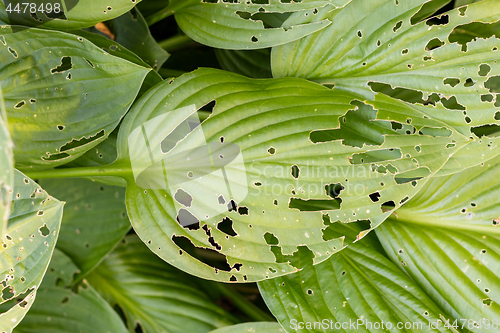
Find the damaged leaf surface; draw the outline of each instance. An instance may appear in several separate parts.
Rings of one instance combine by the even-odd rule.
[[[5,234],[2,235],[2,242],[0,251],[0,270],[2,294],[0,302],[0,322],[2,329],[6,329],[10,332],[13,328],[17,326],[31,306],[51,258],[58,237],[62,215],[63,203],[50,196],[33,181],[17,170],[15,173],[12,206]]]
[[[69,162],[105,139],[116,126],[129,107],[140,88],[148,69],[110,55],[83,38],[60,32],[35,29],[29,29],[14,33],[7,27],[3,27],[0,32],[6,46],[0,45],[0,57],[6,60],[0,72],[0,80],[4,93],[10,132],[15,145],[16,166],[21,169],[49,168]],[[62,65],[62,59],[65,59],[65,67],[57,67]],[[9,50],[16,51],[14,56]]]
[[[275,80],[253,80],[218,70],[202,69],[155,87],[137,102],[121,126],[118,141],[118,158],[116,165],[125,168],[129,160],[148,161],[153,155],[152,166],[146,165],[140,167],[151,178],[141,185],[131,174],[127,181],[127,210],[136,231],[153,252],[179,268],[201,277],[217,280],[242,282],[259,280],[298,271],[306,261],[322,262],[343,246],[340,238],[325,240],[321,230],[334,221],[349,222],[370,219],[372,229],[385,220],[392,210],[399,207],[416,193],[429,178],[442,167],[453,153],[469,143],[470,139],[442,121],[429,117],[413,106],[381,95],[370,105],[357,100],[355,95],[294,78]],[[240,148],[242,159],[224,167],[233,195],[244,195],[242,201],[222,194],[226,185],[224,175],[202,170],[201,162],[185,165],[183,154],[188,151],[202,161],[204,143],[215,148],[224,143]],[[179,114],[192,107],[194,111],[215,99],[216,103],[213,113],[201,126],[187,135],[165,154],[160,141],[180,123]],[[188,178],[191,167],[207,175],[206,180],[193,180],[175,188],[157,187],[164,174],[172,185]],[[204,249],[221,255],[222,266],[207,265],[194,253]],[[151,149],[141,146],[140,126],[149,120],[154,119],[148,126],[153,127],[147,135]],[[369,126],[376,124],[370,131],[348,126],[350,112]],[[328,131],[345,131],[344,140],[330,136]],[[192,197],[187,201],[175,195],[180,189]],[[351,146],[347,138],[364,143],[360,146]],[[277,241],[270,242],[264,234],[272,235]],[[171,156],[162,162],[162,156]]]

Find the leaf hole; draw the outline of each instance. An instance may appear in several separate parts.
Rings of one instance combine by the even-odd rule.
[[[50,70],[51,74],[60,73],[67,71],[73,68],[71,57],[67,56],[65,56],[61,58],[61,64]]]

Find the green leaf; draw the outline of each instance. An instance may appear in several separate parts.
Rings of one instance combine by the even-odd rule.
[[[140,0],[109,0],[105,2],[96,2],[92,0],[65,1],[65,5],[60,8],[66,8],[66,11],[62,10],[57,19],[48,18],[44,13],[37,11],[37,18],[42,21],[36,20],[29,12],[29,8],[24,12],[24,4],[21,8],[21,13],[14,12],[10,16],[6,11],[6,3],[12,3],[12,8],[18,3],[22,4],[22,1],[12,1],[0,0],[0,20],[9,24],[40,27],[59,30],[70,30],[90,27],[100,22],[113,19],[131,10]],[[46,1],[54,6],[57,3],[61,4],[63,1]]]
[[[137,7],[145,17],[155,14],[159,12],[167,7],[169,3],[169,0],[147,0],[145,1],[141,1],[141,2],[137,4]]]
[[[20,172],[15,171],[14,188],[12,206],[6,232],[2,237],[2,244],[0,260],[0,276],[4,277],[2,284],[2,293],[0,303],[0,327],[9,333],[19,323],[31,306],[51,258],[58,237],[63,209],[63,203],[50,196],[33,181]]]
[[[250,77],[257,78],[268,78],[272,77],[270,63],[270,49],[252,50],[246,51],[216,49],[215,51],[218,59],[223,69]]]
[[[108,138],[97,145],[75,160],[63,166],[64,167],[72,168],[81,167],[104,166],[113,163],[117,157],[117,151],[116,144],[117,136],[116,131],[113,131]],[[95,176],[91,177],[85,177],[93,181],[114,186],[126,187],[126,182],[123,178],[111,176]],[[156,73],[156,72],[153,71],[149,73]]]
[[[369,98],[373,94],[370,89],[371,82],[378,82],[414,90],[423,94],[423,100],[434,97],[450,109],[466,111],[465,118],[476,119],[483,116],[483,122],[492,123],[495,111],[494,102],[482,100],[480,96],[489,94],[488,84],[500,75],[500,65],[497,60],[500,40],[494,37],[477,39],[462,45],[452,38],[454,30],[472,22],[491,23],[500,20],[500,8],[495,0],[487,0],[451,11],[436,18],[414,25],[410,25],[411,18],[424,0],[403,1],[397,4],[392,0],[382,0],[370,1],[354,0],[343,8],[335,9],[328,7],[322,8],[317,15],[306,16],[295,14],[285,21],[284,26],[310,23],[327,19],[335,20],[335,24],[297,41],[273,48],[271,61],[274,77],[293,76],[307,78],[314,81],[364,93]]]
[[[77,268],[68,257],[56,249],[47,273],[39,289],[36,300],[26,317],[16,329],[15,333],[26,333],[30,332],[43,333],[64,333],[68,332],[91,333],[95,332],[112,333],[126,333],[127,329],[119,316],[113,309],[85,280],[74,290],[69,288],[73,280],[73,276],[79,272]]]
[[[61,250],[68,255],[81,271],[78,277],[78,281],[99,264],[106,254],[110,252],[125,235],[130,228],[130,223],[126,214],[125,201],[125,192],[124,188],[95,183],[85,179],[46,179],[39,183],[55,197],[63,198],[66,202],[57,248]]]
[[[450,317],[471,319],[470,326],[464,326],[474,332],[487,332],[483,318],[487,320],[498,320],[500,313],[500,293],[497,287],[500,276],[500,259],[499,254],[500,226],[500,158],[496,157],[480,166],[473,167],[456,174],[432,179],[426,185],[417,195],[375,231],[392,260],[401,263],[401,267]],[[482,322],[482,328],[474,328],[473,321]]]
[[[171,0],[168,10],[175,14],[175,18],[180,28],[193,40],[212,47],[228,49],[258,49],[283,44],[303,37],[320,30],[331,24],[331,20],[324,20],[312,23],[291,26],[286,28],[272,28],[265,25],[266,19],[261,17],[257,18],[253,15],[266,15],[280,13],[301,12],[305,9],[315,10],[328,4],[335,6],[344,6],[348,0],[304,0],[300,2],[283,3],[278,0],[272,0],[265,3],[261,1],[249,2],[225,2],[219,1],[215,3],[196,0]]]
[[[500,138],[482,138],[484,139],[474,141],[465,146],[453,155],[441,169],[436,174],[436,176],[444,176],[454,174],[467,168],[479,165],[483,165],[500,154],[499,144],[500,146]]]
[[[0,51],[0,55],[5,61],[0,69],[0,82],[3,88],[11,134],[15,144],[16,166],[23,169],[49,168],[69,162],[104,140],[115,127],[126,112],[140,89],[143,79],[150,70],[108,54],[84,38],[61,32],[32,29],[14,33],[8,28],[3,28],[0,39],[4,44]]]
[[[247,332],[256,333],[281,333],[285,332],[279,323],[272,322],[253,322],[251,323],[245,323],[232,326],[225,327],[209,332],[212,333],[249,333]]]
[[[169,54],[162,48],[158,44],[152,36],[146,23],[142,15],[137,9],[133,8],[132,10],[113,20],[105,23],[110,29],[115,36],[114,40],[130,50],[140,57],[151,67],[156,70],[158,70],[168,58]]]
[[[156,257],[135,235],[126,237],[123,243],[119,245],[87,279],[111,304],[117,304],[123,311],[127,320],[129,331],[136,332],[135,327],[138,323],[144,333],[163,332],[201,332],[206,332],[216,328],[233,324],[225,311],[215,305],[201,289],[203,285],[198,285],[195,279],[179,271]]]
[[[388,331],[415,332],[453,332],[453,330],[445,329],[442,323],[438,325],[437,321],[442,319],[442,311],[399,267],[384,256],[383,251],[374,234],[370,234],[358,243],[348,246],[321,264],[306,267],[300,272],[270,280],[259,282],[259,288],[267,305],[283,327],[289,331],[308,332],[328,332],[332,331],[353,332],[375,332]],[[330,226],[332,234],[347,235],[352,241],[360,230],[351,224],[334,223]],[[435,324],[435,331],[429,328],[431,324]],[[402,330],[405,324],[412,329]],[[397,327],[398,323],[402,323],[403,327]],[[382,321],[385,326],[381,327]]]
[[[126,204],[133,227],[150,249],[171,264],[196,276],[223,281],[256,281],[297,271],[303,263],[299,259],[304,256],[316,263],[323,261],[342,246],[340,238],[324,240],[322,230],[333,221],[352,222],[369,218],[372,229],[386,219],[393,210],[417,193],[426,180],[441,168],[453,153],[471,141],[442,121],[434,119],[413,106],[381,95],[370,105],[357,100],[356,95],[296,78],[254,80],[227,72],[211,69],[201,69],[156,86],[138,100],[121,125],[118,137],[118,160],[112,165],[103,169],[103,175],[120,171],[127,181]],[[209,144],[218,162],[227,146],[238,151],[224,167],[225,177],[220,167],[213,173],[203,149]],[[195,111],[215,100],[213,114],[199,127],[191,131],[197,120]],[[219,259],[212,264],[198,254],[204,250]],[[190,169],[197,174],[193,180],[188,179]],[[195,161],[186,160],[190,155]]]
[[[452,1],[453,0],[430,0],[425,3],[420,9],[411,19],[411,23],[414,24],[419,22],[432,16],[439,10],[444,7]]]
[[[0,90],[0,219],[1,229],[0,231],[2,235],[5,233],[10,212],[10,204],[12,197],[14,177],[13,158],[13,144],[10,138],[10,134],[9,134],[6,121],[7,121],[3,97],[1,87]]]
[[[459,7],[473,3],[481,1],[482,0],[455,0],[455,7]]]

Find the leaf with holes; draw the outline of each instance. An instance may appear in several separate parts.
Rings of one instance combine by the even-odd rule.
[[[331,21],[327,19],[315,22],[290,26],[285,28],[269,26],[267,16],[279,13],[286,14],[293,12],[301,13],[307,9],[315,11],[326,5],[337,6],[344,6],[349,0],[304,0],[300,2],[292,2],[286,3],[279,0],[264,1],[260,0],[241,2],[237,1],[187,0],[170,0],[168,10],[175,14],[175,18],[180,28],[190,37],[196,41],[216,48],[233,49],[258,49],[283,44],[303,37],[320,30],[331,24]]]
[[[150,70],[108,54],[94,45],[84,38],[61,32],[30,29],[14,33],[7,27],[0,30],[0,40],[3,44],[0,50],[0,57],[5,60],[0,71],[0,82],[3,89],[10,129],[15,148],[16,166],[23,169],[49,168],[69,162],[104,140],[115,127],[126,112],[140,89],[143,79]]]
[[[40,185],[55,197],[64,198],[66,202],[64,215],[62,221],[60,235],[58,240],[57,247],[70,257],[80,270],[77,279],[79,280],[95,268],[126,234],[130,228],[130,223],[126,214],[125,201],[125,188],[100,184],[84,179],[70,179],[56,180],[41,180]]]
[[[124,333],[128,332],[120,317],[106,301],[85,281],[73,289],[68,287],[74,282],[72,277],[80,271],[71,260],[60,251],[56,249],[45,277],[38,291],[36,300],[25,318],[16,329],[15,333],[26,333],[31,332],[46,333],[60,332],[92,332],[115,333]]]
[[[345,332],[380,332],[382,322],[387,330],[406,327],[405,332],[457,332],[451,329],[445,328],[442,322],[438,324],[438,320],[449,319],[442,316],[443,312],[438,303],[434,303],[414,281],[402,272],[396,264],[386,257],[374,234],[370,234],[362,240],[333,255],[330,259],[318,265],[305,267],[301,272],[270,280],[259,282],[259,288],[266,303],[283,327],[302,332],[329,332],[343,327]],[[331,237],[345,234],[349,240],[354,240],[360,229],[347,224],[333,223],[324,232]],[[399,322],[410,326],[397,327]],[[437,329],[431,331],[432,325]]]
[[[6,231],[2,236],[0,267],[0,275],[2,279],[2,292],[0,306],[0,328],[9,332],[19,323],[31,306],[33,302],[52,255],[58,237],[63,209],[63,203],[50,196],[33,181],[17,170],[15,175],[12,207]]]
[[[324,240],[321,231],[330,221],[325,220],[324,213],[329,212],[331,221],[352,222],[369,218],[373,229],[417,192],[429,177],[440,169],[454,152],[469,143],[470,139],[442,121],[433,119],[411,105],[379,95],[373,105],[362,103],[355,95],[295,78],[263,80],[254,80],[227,72],[210,69],[201,69],[155,86],[136,103],[121,125],[118,137],[118,160],[103,170],[124,176],[128,182],[126,197],[128,213],[135,230],[154,252],[175,266],[200,277],[224,281],[256,281],[297,271],[305,261],[321,262],[340,249],[340,239]],[[195,111],[214,100],[216,104],[212,114],[200,127]],[[221,258],[218,264],[206,265],[197,253],[202,250]],[[370,229],[358,235],[363,237]]]
[[[0,0],[0,20],[8,24],[25,26],[30,27],[41,27],[50,29],[65,30],[79,29],[93,26],[103,21],[110,20],[119,16],[131,10],[140,0],[109,0],[102,2],[96,2],[92,0],[55,0],[43,2],[35,2],[35,11],[30,3],[24,3],[19,0]],[[16,4],[21,6],[16,9]],[[41,9],[40,5],[46,5]]]
[[[234,323],[225,311],[215,306],[197,283],[196,279],[178,271],[158,258],[135,236],[127,236],[124,240],[104,261],[97,269],[88,276],[88,282],[105,297],[111,304],[119,306],[124,312],[130,332],[136,332],[136,324],[146,332],[168,332],[172,333],[191,332],[206,332],[219,327],[230,325]]]
[[[251,323],[245,323],[226,327],[215,330],[209,333],[249,333],[247,332],[256,333],[284,333],[285,331],[280,324],[273,322],[255,322]]]
[[[392,87],[410,89],[420,94],[420,103],[439,103],[452,110],[464,111],[467,123],[482,121],[492,122],[495,111],[493,96],[484,100],[491,92],[490,86],[498,77],[500,70],[498,51],[500,40],[491,34],[472,36],[467,41],[458,37],[456,30],[469,24],[488,25],[500,19],[500,8],[495,0],[487,0],[451,11],[412,26],[411,21],[425,0],[402,1],[386,0],[365,1],[354,0],[342,8],[324,7],[315,15],[303,16],[298,13],[291,16],[283,26],[311,23],[328,19],[336,22],[320,31],[293,42],[273,48],[271,61],[274,77],[292,76],[303,77],[318,82],[357,91],[369,97],[373,95],[372,90],[379,91],[376,83],[383,83]]]
[[[434,178],[426,184],[422,191],[377,229],[376,233],[385,249],[393,261],[402,263],[401,267],[436,303],[440,304],[445,314],[457,318],[471,318],[469,329],[475,332],[484,332],[486,320],[497,320],[500,315],[500,293],[497,287],[500,276],[500,264],[499,249],[500,234],[497,226],[500,225],[500,157],[495,157],[481,166],[477,166],[449,176]],[[482,328],[476,329],[474,322],[482,323]]]
[[[13,158],[13,145],[8,130],[6,120],[7,122],[1,87],[0,89],[0,216],[1,232],[2,236],[6,232],[7,223],[10,212],[10,204],[12,197],[14,177]]]

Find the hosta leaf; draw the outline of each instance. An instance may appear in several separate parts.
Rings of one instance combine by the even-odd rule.
[[[67,163],[104,140],[117,125],[120,119],[126,112],[140,89],[143,79],[150,70],[108,54],[94,45],[84,38],[60,32],[35,29],[30,29],[14,33],[8,28],[3,28],[0,32],[0,56],[2,60],[0,71],[0,83],[3,88],[11,134],[15,144],[16,166],[22,169],[46,168]]]
[[[480,140],[473,141],[461,149],[451,157],[443,167],[436,174],[436,176],[444,176],[454,174],[467,168],[486,163],[491,159],[497,157],[500,153],[499,145],[500,143],[500,138],[484,138]]]
[[[365,91],[368,97],[371,93],[369,84],[379,82],[420,92],[424,101],[435,98],[450,109],[466,111],[466,116],[472,119],[480,112],[488,122],[492,122],[495,111],[493,96],[481,97],[490,94],[489,86],[500,75],[500,65],[497,60],[500,40],[491,35],[475,40],[459,45],[460,40],[453,36],[454,30],[472,22],[483,25],[500,20],[500,8],[496,0],[487,0],[451,11],[436,18],[414,25],[409,24],[411,19],[423,0],[400,1],[386,0],[369,1],[354,0],[342,9],[321,8],[316,15],[292,15],[282,26],[310,23],[327,19],[334,20],[335,24],[295,42],[273,48],[271,61],[274,77],[295,76],[358,91]]]
[[[6,121],[7,121],[2,92],[0,87],[0,221],[1,229],[0,231],[2,235],[5,233],[10,212],[10,204],[12,197],[14,177],[13,160],[13,156],[12,152],[13,146],[8,130]]]
[[[500,232],[497,227],[500,223],[500,158],[496,157],[483,164],[450,176],[434,178],[426,184],[422,191],[377,229],[377,234],[390,257],[396,262],[401,262],[400,267],[416,281],[421,287],[449,316],[470,319],[464,327],[474,332],[487,332],[493,328],[484,326],[489,321],[498,320],[500,313],[500,291],[496,288],[500,280],[500,265],[499,248]],[[482,325],[475,328],[474,322]]]
[[[36,300],[26,317],[16,329],[15,333],[65,333],[69,332],[88,333],[100,332],[105,333],[126,333],[127,329],[119,316],[105,300],[85,281],[74,290],[67,287],[72,283],[73,275],[78,273],[78,269],[66,255],[56,249],[47,273],[39,289]]]
[[[66,200],[65,211],[62,221],[61,229],[57,247],[70,257],[80,270],[79,279],[93,269],[104,257],[125,235],[130,228],[130,223],[126,215],[125,200],[125,188],[100,184],[84,179],[44,180],[40,182],[41,186],[54,196]]]
[[[250,323],[245,323],[226,327],[215,330],[209,333],[281,333],[285,332],[279,323],[272,322],[254,322]]]
[[[257,78],[268,78],[272,77],[270,65],[270,49],[252,50],[230,50],[216,49],[215,51],[218,59],[223,69],[250,77]]]
[[[168,58],[169,54],[162,48],[158,44],[152,36],[149,30],[148,26],[140,12],[135,8],[128,12],[113,20],[106,23],[115,35],[115,40],[122,45],[141,57],[148,65],[156,70],[158,70]]]
[[[200,288],[197,284],[195,279],[179,271],[158,258],[134,235],[126,237],[123,243],[116,248],[88,277],[88,281],[112,304],[117,304],[123,311],[127,320],[129,331],[136,332],[135,327],[138,323],[144,333],[165,332],[205,332],[233,323],[225,311],[215,305]]]
[[[142,0],[110,0],[103,2],[98,2],[91,0],[61,0],[41,2],[42,1],[34,1],[38,8],[43,3],[47,9],[47,4],[51,4],[54,11],[48,18],[42,11],[38,10],[34,15],[30,15],[29,2],[26,12],[24,3],[19,0],[0,0],[0,21],[10,24],[29,26],[39,26],[50,29],[65,30],[77,29],[90,27],[100,22],[113,19],[127,12]],[[5,8],[10,4],[13,10],[17,4],[21,4],[20,12],[15,11],[8,13]],[[58,18],[53,18],[56,9],[55,4],[59,4],[62,11],[58,14]]]
[[[324,239],[322,230],[334,221],[351,222],[370,218],[372,229],[383,221],[394,207],[398,207],[415,194],[430,176],[441,168],[453,153],[470,141],[444,122],[433,119],[413,106],[379,94],[373,106],[356,101],[356,96],[342,90],[332,89],[297,78],[254,80],[219,70],[201,69],[156,86],[138,100],[120,127],[118,138],[118,160],[112,166],[103,168],[103,175],[124,174],[132,168],[133,176],[129,172],[126,196],[127,210],[134,228],[151,250],[173,265],[197,276],[224,281],[253,281],[294,272],[308,259],[319,264],[342,246],[340,239]],[[195,111],[214,100],[216,105],[211,116],[198,128]],[[203,248],[220,259],[218,264],[205,265],[197,253]],[[212,173],[207,147],[212,148],[217,169]],[[220,166],[225,154],[229,161]]]
[[[270,280],[259,282],[261,294],[272,312],[287,331],[308,332],[376,332],[387,331],[410,332],[455,332],[436,322],[442,318],[442,310],[395,264],[384,255],[375,237],[371,234],[361,241],[342,250],[323,263],[305,268],[301,272]],[[358,230],[351,225],[339,223],[332,225],[331,233],[348,236],[355,239]],[[435,329],[429,329],[430,325],[435,325]],[[380,327],[383,321],[384,327]]]
[[[32,304],[39,286],[44,275],[52,255],[59,232],[63,207],[62,203],[50,196],[33,181],[17,170],[15,174],[12,206],[6,232],[2,237],[2,242],[0,262],[0,275],[2,279],[2,293],[0,303],[0,326],[3,331],[10,332],[22,319]]]
[[[116,142],[117,138],[116,131],[113,131],[107,139],[103,141],[93,148],[88,151],[80,157],[64,166],[65,167],[81,167],[104,166],[113,163],[117,157],[117,153]],[[109,185],[124,187],[126,186],[126,182],[123,178],[111,176],[96,176],[92,177],[85,177],[97,182]],[[152,71],[151,73],[157,73]]]
[[[479,2],[481,0],[456,0],[455,3],[455,7],[458,7],[470,4],[475,2]]]
[[[295,40],[322,29],[332,23],[329,19],[316,22],[291,26],[286,29],[266,27],[265,22],[265,16],[271,14],[297,12],[306,9],[316,10],[328,4],[335,6],[344,6],[349,0],[304,0],[300,2],[283,3],[278,0],[272,0],[262,3],[264,1],[245,2],[241,1],[219,1],[215,2],[198,0],[170,0],[169,11],[175,13],[175,18],[179,26],[189,37],[203,44],[218,48],[231,49],[256,49],[269,47]]]

